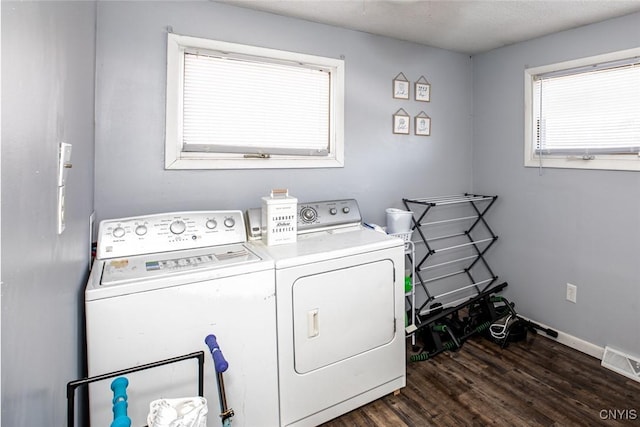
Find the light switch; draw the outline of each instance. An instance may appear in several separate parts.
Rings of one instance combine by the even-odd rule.
[[[72,167],[71,161],[71,157],[72,145],[67,143],[61,142],[59,148],[58,171],[58,187],[64,186],[66,183],[67,173],[68,169]]]

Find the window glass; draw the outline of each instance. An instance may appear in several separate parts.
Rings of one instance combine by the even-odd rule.
[[[273,50],[173,35],[169,36],[167,95],[167,168],[335,167],[343,165],[343,61]]]
[[[526,71],[527,117],[525,166],[570,167],[604,169],[624,169],[639,170],[640,136],[640,58],[632,56],[607,60],[609,56],[591,58],[567,64],[543,67]]]

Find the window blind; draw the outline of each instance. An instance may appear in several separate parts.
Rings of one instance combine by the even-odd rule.
[[[536,125],[536,154],[559,154],[588,156],[598,154],[636,154],[640,152],[640,61],[635,58],[623,64],[605,64],[562,73],[555,72],[536,76],[534,83],[534,118]]]
[[[330,104],[331,98],[330,71],[301,64],[256,61],[249,59],[185,52],[183,92],[183,150],[237,153],[312,155],[326,156],[330,148]]]

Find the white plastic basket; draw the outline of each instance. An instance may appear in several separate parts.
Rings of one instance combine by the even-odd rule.
[[[408,231],[410,232],[400,233],[393,233],[389,234],[389,235],[400,238],[401,239],[406,242],[410,241],[411,240],[411,236],[413,232],[414,231]]]
[[[388,235],[400,238],[401,239],[405,242],[405,250],[408,250],[411,241],[411,237],[413,233],[413,231],[408,231],[410,232],[398,233],[389,233]]]

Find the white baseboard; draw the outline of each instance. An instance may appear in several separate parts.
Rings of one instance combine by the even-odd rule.
[[[542,331],[538,331],[540,335],[564,345],[584,353],[600,360],[602,360],[604,353],[604,348],[584,340],[561,331],[559,331],[544,324],[528,318],[524,316],[519,316],[524,319],[529,320],[545,328],[552,329],[558,333],[558,337],[556,338],[551,337]]]

